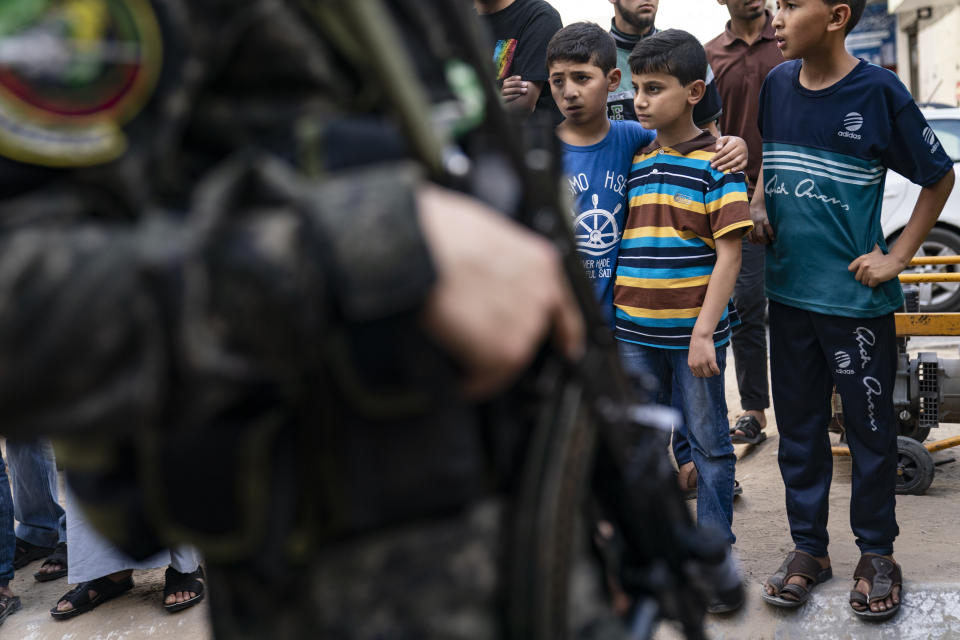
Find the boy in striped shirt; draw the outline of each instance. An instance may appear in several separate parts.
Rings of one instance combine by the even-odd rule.
[[[731,544],[736,540],[731,528],[735,458],[729,434],[723,379],[725,348],[731,334],[728,308],[740,265],[741,237],[751,229],[745,177],[742,173],[724,173],[711,168],[716,139],[696,126],[691,113],[704,94],[707,63],[703,47],[690,33],[669,29],[641,40],[630,57],[637,117],[645,128],[658,130],[656,140],[635,155],[627,186],[629,211],[620,248],[615,282],[616,334],[625,366],[632,374],[651,373],[673,392],[674,404],[682,411],[699,477],[697,511],[699,525],[719,530]]]

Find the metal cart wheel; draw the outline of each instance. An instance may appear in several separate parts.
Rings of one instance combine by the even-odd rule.
[[[933,481],[935,469],[931,454],[919,443],[914,439],[903,436],[897,436],[897,443],[898,455],[896,493],[903,494],[921,495],[925,493]]]

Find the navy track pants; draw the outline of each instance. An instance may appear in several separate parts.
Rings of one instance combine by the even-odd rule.
[[[831,390],[836,384],[843,406],[843,418],[852,458],[851,526],[861,553],[891,554],[898,531],[895,514],[895,496],[897,453],[896,443],[897,429],[892,400],[896,369],[897,351],[893,313],[874,318],[854,318],[824,315],[770,301],[769,309],[772,392],[780,439],[778,460],[786,490],[786,506],[791,532],[796,548],[816,556],[827,556],[828,536],[827,532],[828,504],[833,462],[827,428],[831,415]]]

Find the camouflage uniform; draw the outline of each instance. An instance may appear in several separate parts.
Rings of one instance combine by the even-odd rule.
[[[500,501],[493,498],[515,472],[519,442],[510,425],[494,434],[458,396],[456,367],[419,330],[418,311],[435,275],[415,217],[413,190],[421,177],[396,131],[368,97],[368,80],[323,40],[298,2],[282,0],[96,0],[83,4],[22,0],[0,7],[1,43],[30,45],[31,39],[69,32],[67,58],[0,60],[0,66],[36,94],[29,99],[0,85],[0,263],[0,423],[9,436],[57,435],[58,455],[94,523],[133,555],[146,556],[161,546],[188,541],[208,558],[215,631],[219,637],[478,638],[498,635]],[[90,63],[82,39],[91,38],[119,58]],[[594,579],[586,580],[584,603],[588,620],[601,605]]]
[[[432,518],[332,545],[322,551],[282,597],[263,593],[263,584],[244,567],[215,567],[210,576],[221,578],[219,584],[231,584],[229,603],[222,592],[212,591],[215,626],[222,637],[252,639],[268,637],[382,640],[408,640],[426,638],[469,640],[503,637],[499,567],[502,505],[498,500],[486,500],[460,514]],[[569,618],[570,637],[586,640],[623,639],[624,627],[611,611],[593,564],[581,555],[572,576]],[[265,601],[271,611],[264,613]]]

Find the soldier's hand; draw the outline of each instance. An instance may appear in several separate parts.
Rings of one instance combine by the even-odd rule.
[[[513,381],[529,364],[548,334],[552,334],[559,349],[573,360],[580,356],[584,342],[584,325],[562,270],[559,254],[546,240],[517,225],[475,199],[430,185],[419,192],[420,220],[438,272],[438,280],[427,302],[424,320],[426,327],[439,343],[464,364],[467,371],[466,391],[474,397],[492,394]]]

